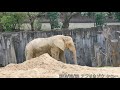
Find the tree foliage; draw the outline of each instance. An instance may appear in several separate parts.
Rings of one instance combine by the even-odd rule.
[[[119,22],[120,20],[120,12],[115,12],[115,17]]]
[[[35,20],[34,23],[34,29],[37,30],[41,30],[42,24],[40,18],[39,18]]]
[[[1,23],[3,27],[4,30],[7,31],[11,31],[16,28],[15,27],[16,22],[14,21],[16,21],[14,17],[12,16],[3,16],[1,19]]]
[[[103,26],[105,23],[105,18],[106,14],[101,12],[97,13],[95,15],[95,22],[96,26]]]
[[[50,21],[51,29],[60,28],[61,27],[59,21],[60,23],[59,19],[60,21],[60,13],[58,12],[48,12],[47,14],[47,18],[48,17]]]
[[[20,30],[21,25],[25,23],[25,21],[29,21],[27,22],[30,23],[31,27],[31,30],[34,30],[36,27],[40,29],[41,25],[40,21],[39,23],[40,20],[36,20],[37,19],[39,19],[43,16],[45,16],[46,12],[1,12],[0,15],[0,26],[2,26],[2,29],[5,31],[13,31],[17,29]],[[38,22],[34,22],[35,20]],[[36,26],[37,25],[39,26]]]
[[[80,12],[61,12],[63,15],[63,19],[64,17],[63,22],[62,29],[66,29],[69,28],[69,23],[72,17],[76,15],[76,14],[80,14]]]
[[[109,18],[113,20],[117,20],[120,21],[120,12],[0,12],[0,30],[1,32],[1,28],[5,31],[13,31],[17,29],[18,30],[20,30],[21,25],[27,21],[27,23],[29,23],[31,27],[31,30],[40,30],[42,25],[42,19],[43,17],[49,19],[51,27],[51,29],[60,29],[62,28],[63,30],[69,28],[69,25],[70,21],[75,15],[80,14],[82,16],[88,17],[94,20],[96,22],[94,22],[96,26],[101,26],[105,24],[106,23],[106,19],[110,19]]]
[[[46,12],[27,12],[27,15],[31,26],[31,30],[34,31],[35,29],[39,29],[40,30],[41,29],[41,25],[42,25],[40,21],[41,17],[46,16]],[[38,26],[37,27],[37,25],[38,25]]]
[[[0,22],[5,32],[6,31],[14,31],[16,29],[20,29],[21,24],[23,23],[25,18],[25,14],[20,12],[10,12],[6,13],[2,13],[0,17]]]
[[[13,15],[16,20],[17,25],[16,26],[19,30],[20,28],[20,27],[24,22],[25,18],[27,17],[26,14],[27,13],[23,13],[19,12],[21,13],[16,13]]]

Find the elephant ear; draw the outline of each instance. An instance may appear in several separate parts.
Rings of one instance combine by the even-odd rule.
[[[64,51],[65,47],[64,41],[62,40],[54,40],[54,45],[60,48],[60,49]]]

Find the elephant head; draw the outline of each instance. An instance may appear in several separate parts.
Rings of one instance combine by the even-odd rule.
[[[69,36],[63,36],[58,39],[55,39],[54,42],[54,44],[62,50],[64,51],[65,49],[69,49],[73,54],[74,63],[77,64],[76,53],[75,45],[74,44],[73,39]]]

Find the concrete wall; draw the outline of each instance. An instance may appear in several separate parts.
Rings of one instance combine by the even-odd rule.
[[[58,31],[28,31],[12,32],[8,32],[0,33],[0,65],[3,66],[4,66],[10,63],[22,63],[25,59],[24,50],[27,43],[35,38],[40,37],[49,37],[53,35],[63,34],[64,35],[70,35],[72,37],[76,47],[77,53],[78,64],[83,65],[92,66],[94,63],[93,59],[94,55],[94,45],[95,43],[99,43],[99,44],[103,49],[104,47],[104,38],[102,34],[97,31],[102,30],[100,29],[94,28],[90,28],[82,29],[84,28],[81,28],[72,30]],[[66,50],[65,52],[65,56],[67,60],[67,63],[73,63],[71,52],[70,52]],[[113,31],[120,30],[120,26],[110,26]]]

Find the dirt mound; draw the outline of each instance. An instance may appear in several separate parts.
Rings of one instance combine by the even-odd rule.
[[[120,77],[120,67],[102,67],[98,68],[92,67],[82,66],[78,65],[66,64],[56,60],[49,56],[50,55],[46,53],[36,58],[34,58],[30,60],[24,62],[20,64],[10,64],[5,67],[1,68],[0,69],[0,77],[3,78],[112,78],[116,77],[114,78]]]

